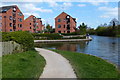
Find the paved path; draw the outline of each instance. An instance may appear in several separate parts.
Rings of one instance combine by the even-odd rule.
[[[91,37],[87,39],[68,39],[56,40],[34,40],[34,42],[73,42],[86,41],[91,41],[93,39]]]
[[[70,62],[59,54],[52,51],[41,48],[34,48],[38,51],[40,52],[38,53],[44,57],[46,61],[46,65],[42,74],[40,77],[41,78],[76,78],[76,76],[70,64],[68,63]]]

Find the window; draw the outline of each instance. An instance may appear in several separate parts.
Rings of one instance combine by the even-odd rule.
[[[21,31],[23,30],[19,30],[17,31]]]
[[[22,19],[20,17],[19,21],[22,22]]]
[[[2,27],[2,23],[0,23],[0,27]]]
[[[58,31],[58,33],[61,33],[61,31]]]
[[[6,16],[3,17],[6,18]]]
[[[22,24],[20,24],[20,29],[22,26]]]
[[[0,20],[2,20],[2,16],[0,16]]]
[[[70,33],[70,31],[67,31],[67,33]]]
[[[10,32],[12,32],[12,29],[10,29]]]
[[[61,19],[58,19],[58,22],[61,22]]]
[[[9,27],[12,27],[12,23],[8,24],[11,26]]]
[[[61,28],[61,25],[58,25],[58,28]]]
[[[31,23],[30,24],[31,26]]]
[[[17,14],[20,16],[22,16],[22,13],[20,12]]]
[[[38,25],[38,23],[35,24]]]
[[[31,27],[30,28],[31,30]]]
[[[67,19],[64,19],[64,23],[66,20]]]
[[[64,32],[65,34],[65,31]]]
[[[6,12],[8,10],[6,9],[2,9],[2,12]]]
[[[19,23],[18,26],[19,28]]]
[[[12,16],[10,16],[9,19],[12,20]]]

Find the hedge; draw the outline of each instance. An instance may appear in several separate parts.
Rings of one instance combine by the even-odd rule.
[[[2,35],[2,41],[14,41],[22,45],[23,46],[25,51],[30,50],[34,48],[34,40],[32,35],[30,34],[32,33],[21,31],[17,31],[15,32],[3,32]]]
[[[34,36],[34,39],[46,39],[50,40],[55,39],[62,39],[62,36],[58,34],[54,33],[49,33],[51,34],[47,33],[41,34],[35,33],[31,34]]]

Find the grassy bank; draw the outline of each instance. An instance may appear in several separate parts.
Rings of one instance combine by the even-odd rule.
[[[41,74],[45,65],[45,61],[44,58],[39,55],[38,52],[34,51],[26,51],[26,52],[14,54],[6,55],[2,57],[2,69],[3,67],[2,72],[3,72],[2,75],[3,78],[39,78],[39,77]]]
[[[70,61],[70,62],[78,77],[79,78],[117,78],[118,76],[118,72],[116,68],[116,67],[102,59],[97,57],[85,54],[73,52],[66,51],[56,50],[52,50],[60,54]]]

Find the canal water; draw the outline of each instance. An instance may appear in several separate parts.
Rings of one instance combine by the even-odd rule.
[[[92,41],[88,41],[74,42],[60,42],[44,43],[35,43],[35,46],[38,47],[42,48],[57,49],[62,50],[73,51],[81,53],[90,54],[96,56],[97,56],[106,60],[113,63],[114,64],[119,65],[120,67],[120,61],[119,63],[120,55],[119,57],[120,53],[120,38],[114,37],[110,37],[96,36],[92,35],[94,36],[90,36],[94,39]]]

